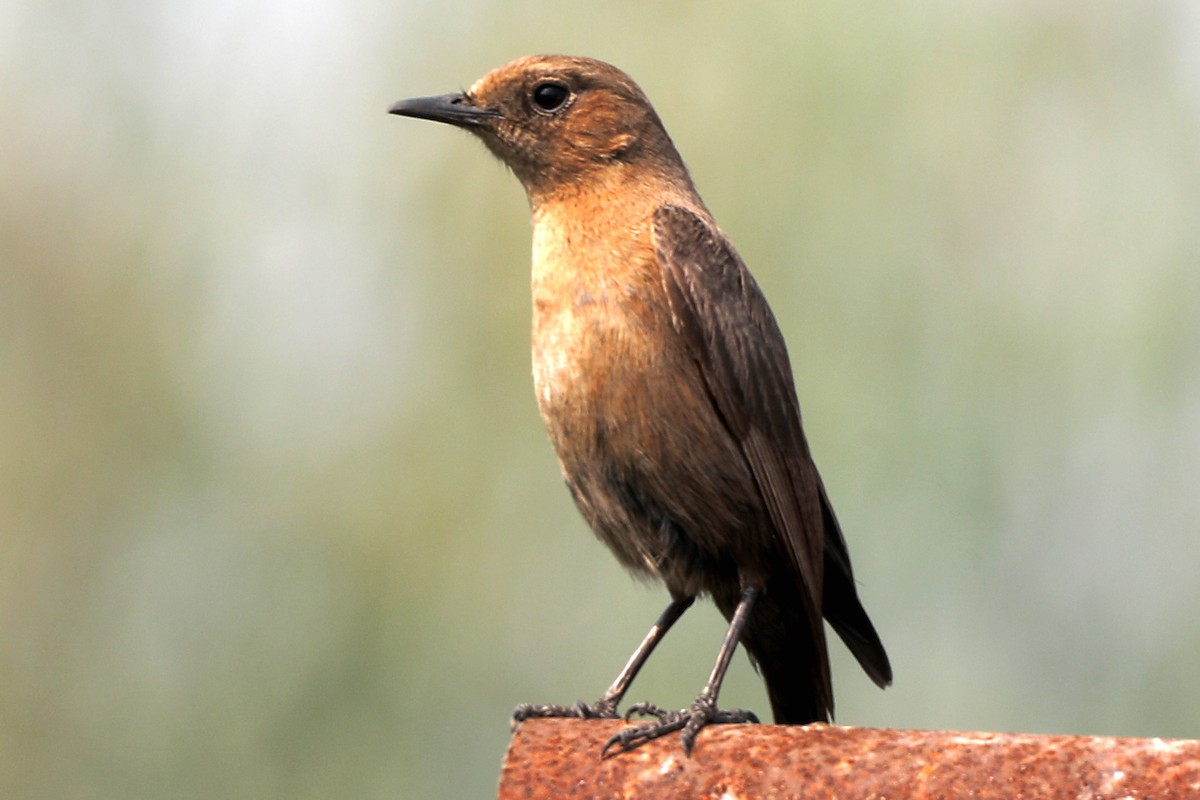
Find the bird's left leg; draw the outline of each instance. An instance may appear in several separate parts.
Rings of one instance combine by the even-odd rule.
[[[675,597],[657,620],[616,678],[600,699],[590,705],[580,701],[570,706],[521,704],[513,711],[512,720],[514,725],[531,718],[561,717],[594,718],[618,718],[617,707],[632,682],[654,649],[673,625],[694,602],[694,596]]]

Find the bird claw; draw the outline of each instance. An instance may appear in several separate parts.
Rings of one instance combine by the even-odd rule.
[[[673,711],[666,711],[650,703],[640,703],[630,707],[625,716],[627,720],[633,714],[645,714],[656,717],[657,721],[622,729],[608,739],[601,751],[602,758],[607,756],[611,748],[619,746],[619,752],[627,752],[653,740],[682,729],[681,742],[686,755],[690,756],[698,733],[706,726],[712,724],[737,724],[758,723],[759,719],[753,712],[742,709],[723,710],[717,709],[714,703],[704,698],[698,698],[690,708]]]
[[[571,705],[543,704],[520,704],[514,710],[511,717],[511,724],[514,728],[525,720],[533,718],[567,718],[590,719],[619,719],[614,702],[602,698],[591,704],[578,701]]]
[[[619,746],[619,752],[628,752],[645,743],[682,728],[689,722],[688,710],[661,712],[656,722],[647,723],[622,729],[608,739],[601,751],[601,758],[607,757],[611,748]]]
[[[631,705],[623,715],[623,719],[627,722],[635,715],[651,717],[655,717],[662,721],[669,714],[678,712],[670,712],[652,703],[646,702],[642,702]]]

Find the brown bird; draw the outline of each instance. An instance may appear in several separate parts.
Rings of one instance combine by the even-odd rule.
[[[472,132],[515,173],[527,192],[533,215],[533,372],[537,402],[572,497],[589,525],[628,570],[663,581],[673,599],[607,691],[594,704],[518,706],[513,720],[550,716],[616,717],[619,702],[656,645],[697,596],[709,595],[730,624],[710,678],[690,708],[672,712],[644,703],[629,709],[657,719],[621,731],[604,746],[627,749],[677,729],[689,754],[698,732],[708,723],[757,721],[752,712],[718,710],[718,692],[737,643],[743,644],[764,678],[776,723],[795,724],[830,720],[834,702],[822,616],[829,622],[876,684],[889,685],[892,671],[885,650],[858,598],[846,544],[805,440],[785,342],[760,288],[698,195],[688,171],[649,100],[627,75],[602,61],[564,56],[522,57],[485,75],[466,92],[399,101],[389,113],[449,123]]]

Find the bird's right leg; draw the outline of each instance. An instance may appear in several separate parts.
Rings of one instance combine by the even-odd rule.
[[[514,725],[531,718],[561,717],[596,718],[618,718],[617,707],[634,679],[654,649],[673,625],[694,602],[694,596],[674,598],[657,620],[616,678],[600,699],[589,705],[580,701],[571,706],[522,704],[516,707],[512,715],[512,721]]]
[[[732,657],[745,630],[751,610],[762,589],[750,585],[743,590],[718,653],[718,657],[708,681],[690,708],[677,711],[666,711],[650,704],[639,704],[630,709],[630,713],[642,713],[657,717],[659,721],[623,729],[611,737],[601,750],[602,758],[614,746],[623,751],[629,751],[647,742],[677,730],[682,730],[681,741],[685,753],[690,757],[698,731],[711,724],[736,724],[755,723],[759,721],[755,713],[741,709],[725,711],[717,707],[718,695]]]

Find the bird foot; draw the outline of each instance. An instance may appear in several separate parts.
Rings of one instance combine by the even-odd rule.
[[[627,710],[623,716],[624,720],[628,722],[634,715],[645,716],[652,716],[658,718],[661,723],[669,714],[680,713],[666,710],[652,703],[646,702],[632,704]]]
[[[514,728],[520,723],[528,719],[539,718],[617,719],[616,702],[602,698],[591,704],[587,704],[580,700],[572,705],[540,704],[520,704],[514,710],[510,721]]]
[[[631,706],[625,716],[626,721],[634,714],[656,717],[657,721],[626,728],[613,735],[602,748],[601,756],[605,757],[611,748],[618,747],[620,752],[630,751],[649,741],[681,729],[681,743],[686,755],[690,756],[699,730],[710,724],[735,724],[758,723],[759,719],[753,712],[743,709],[719,710],[713,701],[701,696],[689,708],[670,712],[650,703],[639,703]]]

